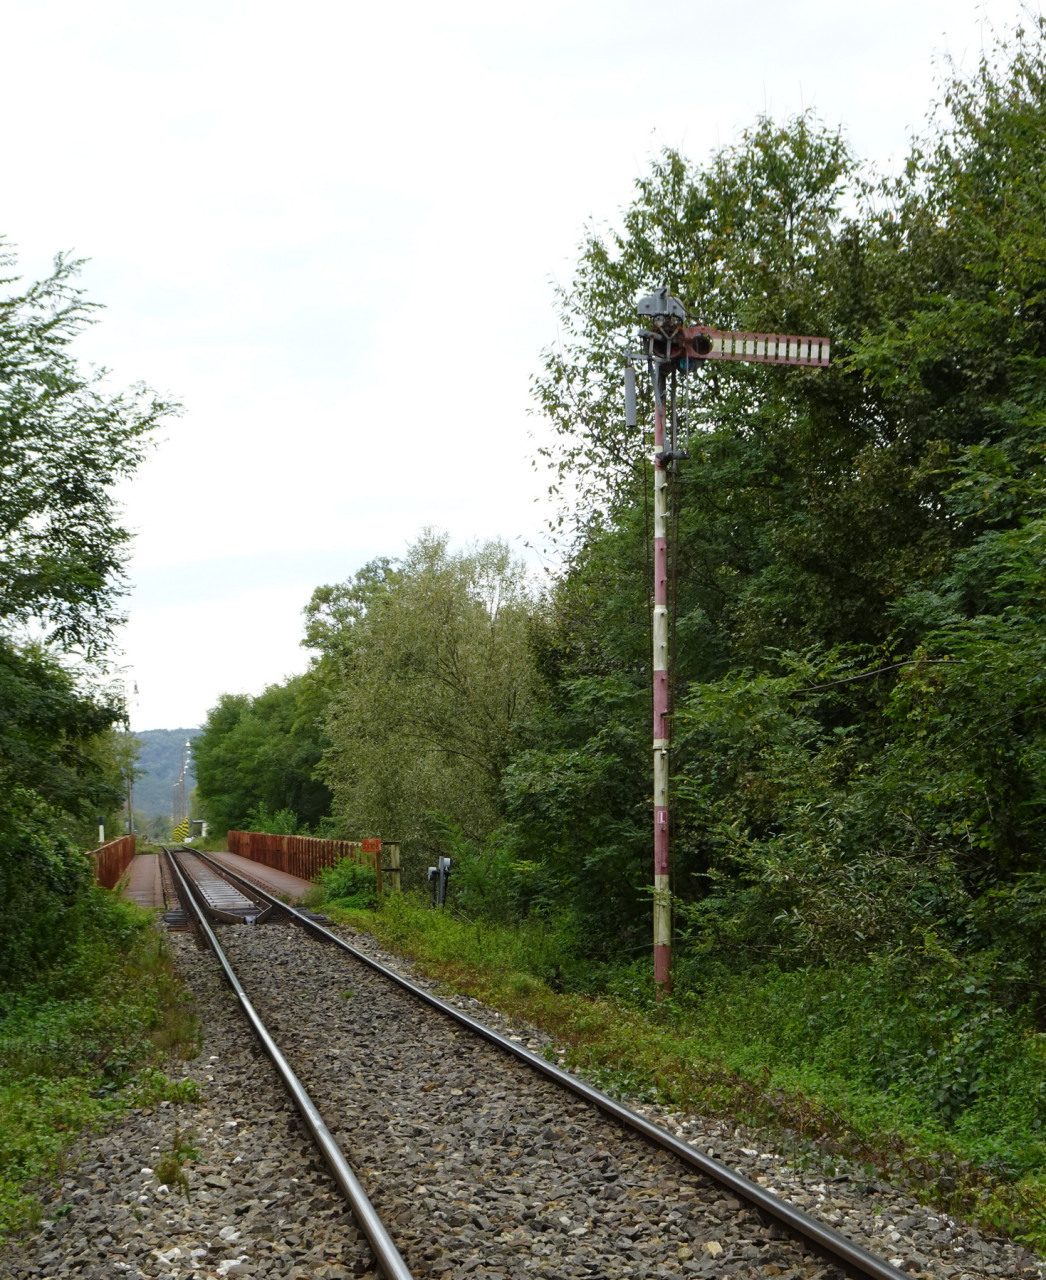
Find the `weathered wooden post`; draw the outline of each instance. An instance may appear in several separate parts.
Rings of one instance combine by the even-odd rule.
[[[401,894],[401,863],[400,842],[383,842],[383,860],[385,864],[384,869],[389,875],[389,886],[392,893]]]
[[[369,860],[375,871],[377,880],[377,892],[380,899],[383,891],[382,868],[382,842],[380,838],[368,838],[361,841],[361,853],[370,855]]]

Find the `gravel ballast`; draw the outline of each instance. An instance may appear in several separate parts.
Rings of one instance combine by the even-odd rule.
[[[189,934],[168,936],[177,968],[192,989],[205,1036],[199,1058],[167,1067],[172,1076],[188,1075],[201,1087],[202,1101],[196,1104],[165,1103],[131,1112],[101,1134],[87,1137],[73,1155],[77,1163],[44,1200],[43,1228],[29,1243],[0,1252],[1,1280],[57,1280],[70,1275],[91,1280],[138,1280],[165,1277],[285,1277],[289,1280],[364,1280],[375,1275],[368,1247],[315,1151],[267,1058],[258,1049],[211,953],[197,950]],[[175,1144],[176,1136],[199,1153],[183,1163],[190,1197],[160,1183],[154,1170]]]
[[[751,1212],[667,1155],[603,1119],[599,1113],[420,1003],[336,949],[322,946],[293,927],[274,927],[263,932],[236,929],[227,938],[227,954],[253,1002],[324,1114],[415,1276],[656,1276],[661,1275],[744,1276],[771,1274],[834,1278],[840,1273],[776,1230],[767,1230]]]
[[[321,945],[288,924],[221,928],[219,936],[248,993],[321,1110],[415,1275],[455,1280],[490,1277],[627,1277],[690,1276],[835,1280],[841,1273],[703,1178],[416,1000],[334,947]],[[82,1145],[78,1165],[46,1204],[44,1229],[26,1245],[0,1255],[0,1278],[281,1276],[335,1280],[374,1275],[370,1253],[218,974],[213,956],[197,950],[188,935],[171,935],[177,965],[194,991],[205,1034],[203,1053],[185,1071],[203,1087],[203,1103],[141,1109]],[[636,1109],[816,1215],[911,1275],[955,1280],[1046,1275],[1019,1246],[988,1240],[896,1192],[794,1169],[757,1135],[723,1123],[640,1105]],[[176,1128],[200,1154],[184,1163],[191,1195],[160,1186],[152,1170],[175,1140]],[[470,1015],[542,1052],[548,1039],[467,998],[448,997]],[[349,940],[425,987],[432,985],[363,936]]]
[[[625,1097],[633,1109],[813,1215],[820,1218],[881,1257],[887,1258],[904,1274],[967,1280],[987,1276],[1039,1280],[1046,1275],[1046,1264],[1018,1244],[985,1237],[981,1232],[919,1202],[903,1190],[880,1182],[871,1182],[856,1169],[847,1177],[845,1162],[836,1161],[832,1177],[792,1165],[766,1134],[726,1121],[672,1110]],[[450,993],[417,972],[413,964],[385,949],[371,937],[348,928],[335,928],[353,946],[470,1015],[542,1055],[556,1057],[556,1042],[534,1027],[518,1023],[474,999]]]

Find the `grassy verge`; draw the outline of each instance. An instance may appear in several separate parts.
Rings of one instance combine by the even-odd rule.
[[[968,1019],[948,1018],[947,981],[923,970],[924,1002],[903,965],[794,974],[769,969],[733,975],[721,967],[689,981],[683,994],[658,1008],[635,969],[602,974],[600,996],[554,989],[577,962],[577,949],[565,932],[531,921],[509,926],[467,920],[432,910],[421,900],[388,899],[379,912],[325,908],[334,918],[374,934],[384,945],[414,960],[426,974],[543,1029],[560,1043],[566,1062],[610,1090],[770,1129],[793,1158],[823,1167],[842,1157],[869,1177],[903,1183],[928,1201],[1046,1251],[1046,1144],[1040,1123],[1046,1104],[1046,1042],[1015,1019],[993,1018],[980,990],[956,974]]]
[[[192,1082],[171,1080],[157,1065],[170,1056],[188,1058],[197,1053],[197,1020],[172,970],[164,937],[153,927],[151,914],[96,888],[82,902],[74,942],[61,961],[20,990],[0,991],[0,1240],[33,1226],[39,1219],[39,1204],[30,1189],[35,1180],[61,1172],[69,1148],[79,1135],[131,1105],[150,1105],[164,1098],[186,1102],[196,1095]]]
[[[205,838],[196,838],[190,847],[207,853],[228,852],[228,837],[224,834],[218,835],[210,834]]]

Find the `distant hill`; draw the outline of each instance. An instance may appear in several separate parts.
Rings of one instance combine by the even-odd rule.
[[[136,730],[135,736],[141,744],[141,751],[136,767],[143,772],[134,782],[134,809],[150,818],[162,815],[171,817],[173,805],[173,788],[181,770],[182,748],[187,739],[193,739],[202,731],[198,728]]]

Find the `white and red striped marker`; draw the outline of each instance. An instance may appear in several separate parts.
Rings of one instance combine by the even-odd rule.
[[[672,354],[698,360],[721,360],[822,367],[827,367],[830,361],[830,343],[828,338],[792,335],[756,333],[745,331],[726,331],[699,325],[678,330],[673,336]]]

